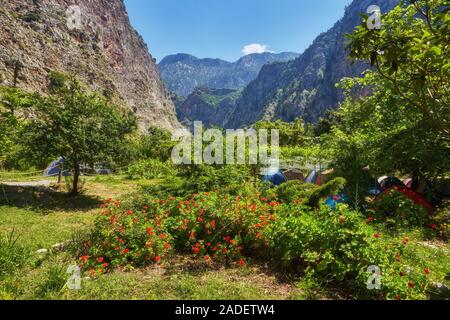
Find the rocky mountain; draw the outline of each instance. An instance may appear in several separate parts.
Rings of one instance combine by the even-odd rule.
[[[53,71],[74,73],[92,88],[106,92],[133,110],[138,117],[141,129],[145,130],[150,126],[172,129],[180,127],[173,103],[160,78],[156,64],[142,38],[131,26],[123,0],[0,0],[0,82],[4,85],[10,85],[16,80],[18,86],[31,91],[46,92],[49,74]],[[77,4],[81,12],[79,25],[73,11],[67,11],[69,6]]]
[[[235,104],[235,109],[226,125],[227,129],[247,126],[261,119],[268,120],[281,119],[285,121],[291,121],[299,117],[303,118],[309,122],[316,122],[329,109],[336,108],[342,97],[342,92],[334,86],[344,77],[350,77],[359,76],[369,66],[361,63],[352,64],[347,58],[344,35],[353,31],[362,21],[361,15],[366,13],[369,5],[378,5],[384,13],[392,9],[401,1],[397,0],[354,0],[346,9],[344,17],[339,21],[328,31],[319,35],[313,43],[303,54],[293,61],[273,63],[263,67],[257,78],[253,81],[243,90],[242,95]]]
[[[274,62],[283,62],[295,59],[299,55],[295,53],[283,53],[277,54],[266,52],[268,53],[254,54],[247,55],[233,63],[218,59],[200,59],[188,54],[178,54],[165,57],[158,65],[163,80],[170,91],[178,95],[186,97],[193,92],[196,87],[202,87],[206,86],[211,88],[230,89],[238,89],[245,86],[256,78],[263,65]]]
[[[175,103],[177,112],[178,119],[185,125],[190,128],[192,122],[201,119],[205,127],[210,127],[214,126],[225,127],[232,113],[235,109],[235,105],[237,98],[241,95],[241,90],[225,89],[215,89],[204,87],[197,87],[191,95],[187,99],[182,102]]]

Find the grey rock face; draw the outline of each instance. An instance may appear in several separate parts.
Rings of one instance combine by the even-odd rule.
[[[344,35],[353,31],[355,27],[362,22],[361,14],[365,14],[369,5],[379,5],[383,12],[389,11],[398,4],[400,0],[354,0],[346,9],[345,16],[326,32],[318,36],[311,46],[299,57],[295,60],[282,63],[274,63],[264,66],[256,79],[247,86],[236,103],[236,108],[227,124],[227,128],[235,128],[247,126],[259,120],[270,120],[281,119],[285,121],[291,121],[299,117],[309,122],[316,122],[326,111],[337,107],[342,98],[342,92],[334,86],[343,78],[358,76],[369,66],[361,63],[352,64],[347,58]]]
[[[151,126],[169,129],[179,128],[180,125],[176,118],[174,106],[160,78],[156,64],[142,38],[131,26],[123,0],[80,0],[75,2],[68,0],[2,0],[0,10],[0,78],[4,85],[12,85],[14,76],[14,62],[19,61],[21,66],[17,79],[19,87],[32,91],[45,92],[48,84],[48,76],[51,71],[73,72],[93,89],[106,92],[135,112],[138,117],[140,128],[144,130]],[[82,27],[78,30],[68,28],[66,12],[67,8],[75,3],[80,6]]]

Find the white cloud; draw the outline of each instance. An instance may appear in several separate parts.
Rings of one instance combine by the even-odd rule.
[[[260,44],[249,44],[243,47],[242,53],[243,53],[246,55],[257,53],[272,52],[274,51],[269,51],[269,46]]]

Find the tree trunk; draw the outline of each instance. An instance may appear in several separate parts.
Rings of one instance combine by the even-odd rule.
[[[61,183],[62,177],[63,166],[61,163],[59,166],[58,181],[58,187]]]
[[[78,186],[79,182],[80,172],[80,165],[77,163],[79,162],[75,162],[74,167],[74,173],[73,184],[71,194],[75,196],[79,194]]]

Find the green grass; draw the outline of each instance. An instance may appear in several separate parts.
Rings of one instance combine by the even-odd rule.
[[[99,211],[100,200],[108,197],[117,198],[140,189],[139,185],[157,183],[153,181],[130,181],[121,176],[86,177],[85,193],[72,199],[63,192],[56,192],[34,187],[0,186],[0,225],[0,234],[7,236],[13,229],[17,238],[17,244],[29,253],[25,260],[19,262],[18,267],[9,269],[6,277],[0,278],[0,299],[160,299],[285,299],[299,290],[293,285],[279,284],[275,276],[255,268],[213,269],[191,264],[191,258],[177,256],[172,260],[155,267],[142,270],[134,270],[130,272],[119,271],[94,279],[83,278],[81,291],[70,290],[64,286],[67,268],[77,262],[65,252],[51,252],[46,255],[40,255],[35,252],[43,248],[49,249],[52,245],[73,239],[74,234],[85,231],[92,227],[96,215]]]
[[[102,199],[109,197],[118,198],[139,190],[141,185],[158,183],[155,181],[131,181],[122,176],[86,177],[84,194],[74,198],[69,197],[63,192],[57,192],[35,187],[0,186],[0,235],[4,238],[0,243],[0,261],[5,267],[4,272],[0,277],[0,299],[77,299],[81,300],[104,299],[186,299],[190,300],[201,299],[258,299],[344,299],[348,297],[338,289],[325,289],[319,284],[306,279],[289,278],[259,265],[252,265],[243,268],[235,267],[226,268],[219,265],[207,266],[201,262],[193,260],[191,256],[175,256],[159,265],[129,271],[117,270],[112,273],[93,279],[83,276],[81,291],[70,290],[64,285],[68,275],[66,271],[69,266],[76,264],[75,258],[64,252],[51,252],[46,255],[37,255],[36,250],[72,239],[74,234],[88,230],[92,227]],[[408,236],[410,240],[403,258],[406,265],[419,267],[425,265],[431,269],[431,278],[433,282],[445,283],[449,287],[450,253],[447,243],[436,241],[426,241],[420,232],[409,232],[404,234],[391,235],[397,240]],[[12,248],[6,238],[14,229],[15,244]]]

